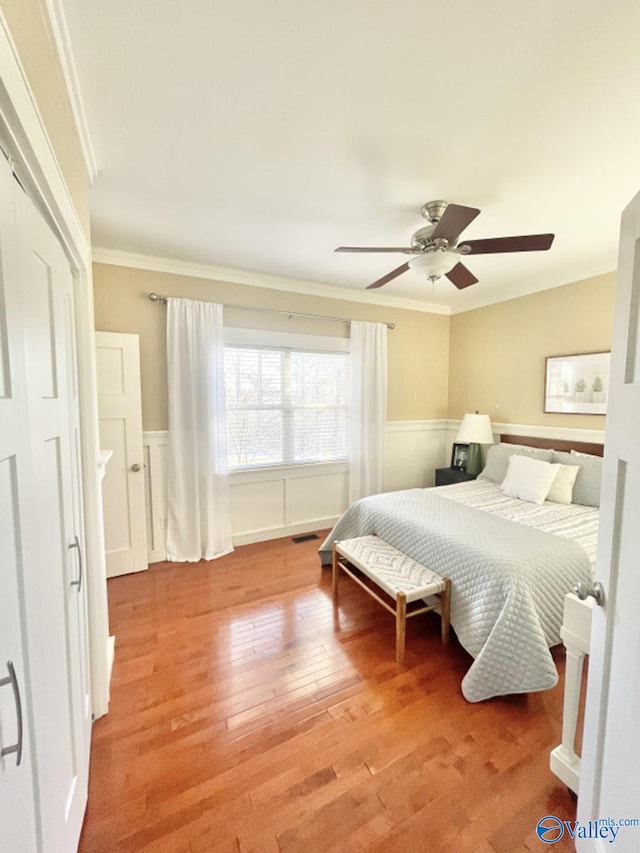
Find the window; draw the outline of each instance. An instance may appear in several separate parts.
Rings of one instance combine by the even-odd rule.
[[[314,351],[310,349],[226,344],[225,349],[225,386],[229,469],[238,469],[262,466],[336,461],[348,458],[348,352]]]

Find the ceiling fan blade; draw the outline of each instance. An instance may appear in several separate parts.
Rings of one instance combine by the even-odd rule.
[[[459,262],[452,270],[445,274],[448,279],[459,289],[463,289],[478,282],[478,280],[468,268]]]
[[[449,203],[431,235],[431,239],[442,238],[446,239],[452,246],[456,242],[458,237],[462,232],[480,213],[479,209]]]
[[[379,288],[400,275],[409,270],[409,264],[406,262],[376,281],[369,285],[366,289],[370,289]]]
[[[540,234],[533,235],[483,239],[477,240],[464,240],[459,244],[458,249],[465,245],[471,248],[469,254],[482,254],[516,252],[533,251],[544,251],[550,248],[554,239],[555,234]]]
[[[370,252],[374,253],[379,252],[408,253],[412,253],[415,251],[410,247],[352,247],[349,246],[345,247],[339,247],[334,250],[336,252]]]

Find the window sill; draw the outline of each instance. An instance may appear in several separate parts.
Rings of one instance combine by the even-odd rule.
[[[301,478],[323,474],[331,474],[349,472],[349,460],[341,460],[339,461],[289,464],[274,466],[262,466],[253,468],[235,469],[229,472],[231,484],[251,482]]]

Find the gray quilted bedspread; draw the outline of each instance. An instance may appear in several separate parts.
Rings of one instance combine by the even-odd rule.
[[[494,696],[550,689],[556,685],[559,676],[548,648],[560,642],[564,597],[579,580],[591,580],[590,562],[585,550],[573,541],[490,514],[439,495],[437,489],[414,489],[368,497],[354,503],[341,517],[319,550],[323,564],[331,563],[332,541],[374,533],[416,560],[452,581],[451,623],[461,644],[475,660],[462,681],[462,694],[471,702],[481,701]]]

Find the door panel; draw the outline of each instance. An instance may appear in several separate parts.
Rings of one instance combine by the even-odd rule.
[[[33,651],[35,728],[40,781],[47,794],[42,803],[42,823],[61,832],[66,821],[67,803],[75,788],[78,769],[73,731],[75,714],[74,697],[70,690],[60,690],[59,686],[71,683],[70,660],[67,631],[66,586],[68,582],[68,572],[65,536],[65,507],[64,492],[67,486],[61,455],[61,442],[59,438],[49,438],[43,442],[38,458],[38,474],[39,538],[47,543],[48,558],[46,564],[40,563],[39,570],[31,574],[30,583],[39,585],[38,608],[32,606],[28,613],[28,622],[47,626],[47,632],[37,632],[30,644]],[[29,599],[35,603],[32,590]]]
[[[640,621],[637,614],[640,593],[638,508],[640,504],[640,356],[638,345],[640,323],[640,193],[623,213],[622,220],[605,446],[604,469],[596,575],[605,590],[604,607],[593,607],[590,661],[577,818],[585,825],[588,821],[637,819],[640,784],[640,741],[638,737],[638,709],[640,705]],[[615,851],[630,853],[640,850],[640,826],[619,826],[615,844]],[[576,848],[583,853],[610,850],[611,834],[599,832],[597,836],[579,839]]]
[[[25,568],[26,618],[33,700],[32,707],[42,819],[44,850],[76,850],[86,801],[88,779],[89,719],[86,697],[87,685],[85,632],[86,626],[84,590],[75,583],[79,578],[78,543],[82,542],[80,474],[77,453],[74,449],[78,429],[77,384],[74,379],[73,281],[69,265],[57,239],[24,193],[18,189],[15,202],[19,242],[20,290],[24,328],[30,447],[36,486],[34,504],[37,520],[37,539],[33,558]]]
[[[46,261],[34,251],[32,255],[30,288],[31,292],[30,312],[31,344],[29,353],[30,369],[30,378],[34,385],[34,390],[43,400],[58,397],[56,353],[54,346],[54,339],[56,335],[56,315],[53,303],[53,292],[52,271]]]
[[[105,477],[103,484],[103,499],[106,508],[119,507],[120,511],[106,513],[105,518],[105,535],[109,558],[109,576],[128,572],[131,559],[130,553],[134,545],[135,532],[132,528],[128,486],[127,463],[126,422],[124,418],[114,419],[101,418],[100,423],[100,433],[101,445],[109,449],[112,453],[107,470],[123,472],[122,476]]]
[[[0,539],[2,545],[2,561],[0,567],[0,680],[8,677],[8,660],[15,668],[21,697],[23,717],[23,737],[21,763],[17,765],[17,755],[12,753],[0,759],[0,824],[3,850],[31,853],[37,849],[37,814],[35,800],[35,765],[33,757],[32,699],[29,687],[28,655],[24,641],[25,597],[25,565],[34,557],[32,544],[38,536],[31,504],[34,496],[29,433],[25,426],[28,422],[25,364],[20,299],[15,285],[17,264],[15,251],[13,203],[14,182],[9,165],[0,158]],[[12,747],[18,740],[18,713],[12,685],[7,683],[0,687],[0,748]]]
[[[148,569],[147,556],[144,468],[138,335],[96,332],[96,351],[98,382],[98,396],[101,448],[112,452],[103,482],[103,497],[107,570],[109,577]]]
[[[68,559],[71,563],[67,593],[69,630],[72,667],[74,681],[73,690],[81,704],[81,715],[75,727],[78,754],[82,761],[88,761],[90,749],[92,716],[91,711],[89,647],[88,601],[85,571],[84,517],[82,499],[82,466],[78,364],[76,347],[74,290],[72,279],[68,276],[64,293],[64,307],[65,329],[63,340],[68,418],[71,490],[70,522],[67,541]]]
[[[0,405],[0,458],[0,488],[0,540],[2,544],[2,569],[0,573],[0,601],[2,605],[2,617],[0,621],[0,680],[7,680],[9,660],[13,664],[18,681],[23,713],[22,755],[20,765],[17,764],[17,754],[11,753],[0,759],[0,825],[2,829],[3,843],[8,851],[32,851],[36,849],[35,831],[36,825],[29,719],[25,717],[32,701],[27,689],[27,675],[20,627],[24,601],[21,586],[24,569],[20,544],[22,523],[19,496],[17,454],[5,456],[11,443],[19,452],[20,444],[19,437],[11,436],[5,428],[6,407]],[[6,682],[0,689],[0,749],[11,748],[18,743],[18,710],[12,685]]]

